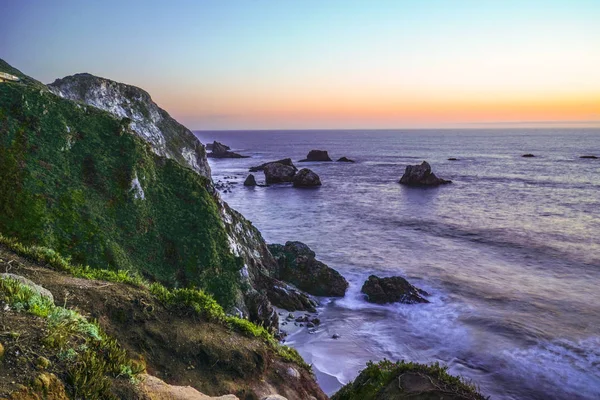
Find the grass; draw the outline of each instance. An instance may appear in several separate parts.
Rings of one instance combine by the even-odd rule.
[[[449,394],[455,395],[458,398],[478,400],[483,400],[485,399],[479,392],[478,388],[473,384],[466,381],[462,378],[448,374],[448,368],[437,363],[429,364],[423,364],[411,362],[399,361],[395,362],[385,359],[377,363],[369,361],[366,367],[353,382],[349,383],[332,396],[332,400],[368,400],[375,399],[381,390],[385,388],[394,380],[399,376],[406,373],[419,373],[437,381],[440,389]]]
[[[0,295],[4,303],[17,312],[25,312],[44,319],[47,325],[48,333],[44,341],[44,345],[55,351],[57,359],[65,365],[66,374],[65,381],[72,397],[90,399],[111,398],[110,390],[111,384],[110,378],[122,377],[132,379],[145,370],[145,366],[128,358],[126,353],[115,339],[107,335],[96,322],[88,320],[76,311],[57,306],[49,299],[40,295],[28,287],[13,279],[0,279]]]
[[[221,305],[209,294],[199,289],[188,288],[170,289],[157,282],[150,283],[137,274],[128,271],[116,270],[96,269],[85,266],[74,265],[55,251],[42,246],[26,246],[14,239],[8,238],[0,234],[0,244],[23,257],[30,260],[75,277],[93,280],[101,280],[110,282],[121,283],[147,289],[164,306],[178,312],[196,315],[212,322],[219,323],[247,337],[251,337],[260,339],[275,351],[284,360],[295,363],[308,370],[312,369],[302,358],[295,349],[280,344],[268,330],[249,321],[238,317],[227,315]]]

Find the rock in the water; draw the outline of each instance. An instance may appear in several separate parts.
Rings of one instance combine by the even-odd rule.
[[[535,155],[530,153],[522,155],[522,157],[526,158],[530,158],[535,157]]]
[[[454,157],[450,157],[452,158],[448,158],[448,161],[458,161],[458,159]]]
[[[257,186],[257,183],[253,174],[249,174],[245,181],[244,182],[244,186]]]
[[[0,279],[11,279],[15,280],[19,282],[23,285],[30,288],[36,293],[43,297],[47,297],[54,303],[54,299],[52,293],[47,289],[20,275],[9,273],[0,273]]]
[[[281,160],[265,163],[258,166],[252,167],[249,170],[249,172],[256,172],[263,171],[267,165],[274,164],[282,164],[288,166],[293,167],[296,172],[298,170],[297,169],[294,165],[291,159],[292,158],[286,158]]]
[[[349,159],[346,157],[342,157],[338,159],[337,162],[343,162],[354,163],[355,161],[351,159]]]
[[[319,161],[332,161],[328,154],[328,152],[323,150],[311,150],[308,154],[306,158],[307,159],[300,160],[300,162]]]
[[[424,291],[412,285],[405,279],[399,276],[386,278],[380,278],[372,274],[362,287],[361,292],[367,295],[367,300],[372,303],[382,304],[399,302],[408,304],[419,303],[428,303],[429,301],[422,296],[428,294]]]
[[[399,183],[411,186],[434,186],[438,185],[451,183],[451,181],[442,179],[437,177],[431,170],[430,164],[424,161],[419,165],[407,165],[404,175],[400,179]]]
[[[248,158],[248,156],[244,156],[230,151],[230,147],[216,141],[214,141],[212,145],[212,152],[207,154],[208,157],[213,158]]]
[[[276,163],[272,163],[265,166],[264,169],[265,179],[267,184],[271,184],[288,182],[292,182],[297,171],[292,167],[282,164]]]
[[[336,333],[337,334],[333,334],[332,337],[334,339],[339,339],[341,336],[340,335]]]
[[[598,159],[598,157],[594,155],[584,155],[579,157],[582,159]]]
[[[321,182],[319,176],[315,173],[309,169],[303,168],[294,176],[293,181],[293,187],[310,187],[321,186]]]
[[[278,271],[278,279],[292,284],[301,290],[316,296],[343,297],[348,287],[348,283],[344,277],[335,270],[329,267],[315,258],[315,254],[306,244],[299,242],[287,242],[285,246],[277,244],[272,244],[268,246],[270,251],[277,260],[279,268]]]

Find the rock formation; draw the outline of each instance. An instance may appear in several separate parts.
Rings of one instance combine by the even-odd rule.
[[[422,296],[429,295],[424,291],[415,287],[403,278],[398,276],[385,278],[380,278],[372,274],[362,287],[361,292],[367,295],[367,300],[372,303],[380,304],[400,302],[409,304],[418,303],[428,303],[429,301]]]
[[[257,183],[253,174],[249,174],[247,178],[245,180],[243,184],[245,186],[254,187],[252,186],[257,186]]]
[[[214,141],[211,147],[212,151],[206,155],[210,158],[249,158],[249,156],[244,156],[230,151],[230,147],[216,141]]]
[[[451,183],[451,181],[438,178],[431,170],[431,166],[425,160],[419,165],[408,165],[403,176],[400,179],[399,183],[410,186],[434,186]]]
[[[535,157],[535,155],[530,153],[526,153],[528,154],[523,154],[522,157],[527,158],[531,158]]]
[[[309,169],[303,167],[293,178],[293,187],[312,187],[321,186],[321,182],[319,176],[315,173]]]
[[[328,152],[323,150],[311,150],[308,154],[306,158],[307,159],[300,160],[300,162],[321,161],[332,161],[328,154]]]
[[[297,171],[292,167],[283,164],[277,163],[268,163],[264,168],[264,172],[266,184],[272,184],[279,183],[292,182]]]
[[[584,155],[579,157],[582,159],[598,159],[598,157],[594,155]]]
[[[346,157],[342,157],[338,159],[337,162],[343,162],[354,163],[355,161],[351,159],[349,159]]]
[[[292,158],[287,158],[281,160],[265,163],[258,166],[252,167],[249,170],[249,172],[256,172],[263,171],[267,165],[274,164],[280,164],[292,167],[296,171],[298,170],[297,169],[294,165],[291,159]]]
[[[315,254],[305,243],[289,241],[285,245],[275,244],[270,244],[269,249],[273,255],[277,260],[279,268],[275,276],[280,280],[291,283],[299,289],[316,296],[343,297],[348,287],[348,283],[344,277],[335,270],[329,267],[315,258]]]

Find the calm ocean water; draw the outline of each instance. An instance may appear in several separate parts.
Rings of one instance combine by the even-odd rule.
[[[322,299],[321,318],[324,323],[315,335],[300,330],[287,339],[314,367],[323,389],[330,394],[355,377],[367,360],[402,359],[423,362],[439,361],[449,366],[451,372],[473,380],[493,399],[600,399],[600,159],[579,159],[579,155],[600,154],[600,129],[540,130],[196,132],[204,144],[215,139],[231,146],[233,150],[252,157],[248,159],[210,160],[215,182],[233,174],[237,183],[223,198],[255,224],[270,244],[300,239],[314,249],[319,259],[341,272],[351,284],[345,299]],[[241,186],[250,166],[282,158],[303,159],[310,149],[326,149],[334,160],[345,155],[357,163],[297,163],[297,167],[309,167],[319,174],[324,185],[316,190],[296,189],[286,185],[250,188]],[[359,289],[370,273],[385,276],[400,275],[432,294],[430,304],[375,306],[364,301]],[[454,184],[436,188],[406,188],[397,183],[407,164],[415,164],[427,159],[438,176],[453,180]],[[534,153],[536,158],[521,158],[523,153]],[[337,340],[330,339],[333,332],[342,336]],[[257,180],[264,181],[263,173],[256,173]]]

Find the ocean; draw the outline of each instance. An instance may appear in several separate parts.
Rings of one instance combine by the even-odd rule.
[[[467,130],[203,131],[195,132],[204,144],[217,140],[251,159],[210,159],[214,182],[230,182],[221,197],[251,221],[270,244],[296,240],[307,243],[322,261],[339,271],[351,284],[344,299],[321,299],[319,330],[314,335],[302,328],[286,338],[313,367],[320,384],[329,395],[354,378],[368,360],[391,359],[446,364],[450,371],[476,383],[483,394],[495,399],[600,399],[600,159],[580,159],[580,155],[600,155],[600,129],[475,129]],[[318,189],[296,189],[288,185],[247,188],[242,185],[250,166],[288,157],[296,161],[304,158],[310,149],[327,150],[333,161],[344,155],[357,163],[322,162],[294,164],[314,170],[324,184]],[[394,304],[382,306],[366,303],[359,289],[370,274],[403,277],[431,294],[429,304]],[[454,183],[434,188],[412,188],[397,184],[407,164],[416,164],[427,159],[436,174]],[[260,184],[265,179],[261,172],[255,174]],[[533,152],[534,158],[520,157]]]

